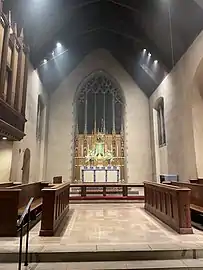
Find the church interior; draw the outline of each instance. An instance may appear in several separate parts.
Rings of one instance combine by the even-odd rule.
[[[146,269],[203,269],[203,92],[203,0],[197,0],[0,0],[0,270],[28,269],[37,270],[56,269],[60,270],[79,269],[97,270]]]

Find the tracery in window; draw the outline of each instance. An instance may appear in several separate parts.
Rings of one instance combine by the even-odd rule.
[[[93,73],[87,77],[79,88],[76,103],[77,101],[77,118],[78,128],[79,134],[91,134],[99,131],[103,133],[110,134],[114,133],[119,134],[121,133],[123,126],[123,106],[124,106],[122,93],[119,87],[113,79],[103,71],[98,71]]]

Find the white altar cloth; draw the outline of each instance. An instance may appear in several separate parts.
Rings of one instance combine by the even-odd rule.
[[[101,183],[109,182],[118,183],[120,179],[120,168],[115,166],[103,167],[95,167],[83,166],[85,167],[81,167],[81,178],[82,182],[86,183],[90,182]]]

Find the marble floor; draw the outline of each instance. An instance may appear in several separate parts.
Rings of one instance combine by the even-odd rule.
[[[145,212],[142,203],[127,203],[117,204],[91,204],[71,205],[71,207],[66,227],[62,232],[54,237],[42,237],[38,236],[40,227],[40,222],[31,230],[30,237],[30,251],[60,251],[65,249],[67,251],[86,251],[131,250],[135,250],[186,249],[198,248],[203,250],[203,232],[193,229],[194,234],[190,235],[180,235],[158,220],[149,214]],[[0,252],[17,251],[19,243],[19,238],[0,238]]]

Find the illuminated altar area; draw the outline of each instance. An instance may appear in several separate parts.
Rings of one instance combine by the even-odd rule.
[[[74,155],[74,182],[106,183],[110,182],[115,183],[125,182],[125,171],[124,126],[123,114],[124,106],[122,92],[116,81],[103,71],[98,71],[89,75],[80,86],[77,94],[76,105],[77,109],[74,144],[75,148]]]
[[[123,182],[124,178],[124,145],[123,136],[115,134],[113,135],[96,133],[92,135],[77,135],[75,143],[76,143],[75,154],[75,178],[77,181],[88,182]]]

